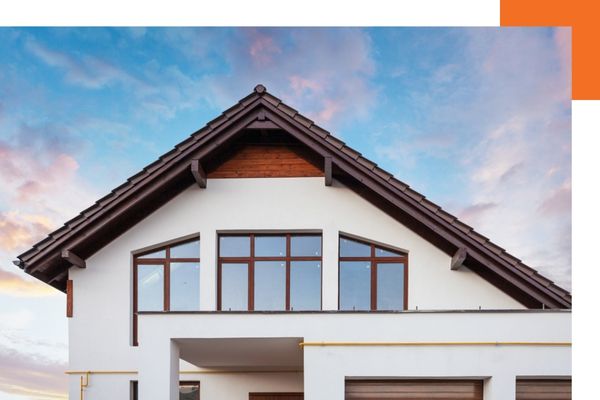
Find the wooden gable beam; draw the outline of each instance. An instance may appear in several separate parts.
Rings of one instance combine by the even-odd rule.
[[[464,247],[459,247],[451,260],[451,267],[450,265],[451,270],[457,270],[461,267],[467,256],[467,249]]]
[[[333,166],[332,157],[327,155],[324,159],[324,168],[325,186],[331,186],[333,180],[332,176],[333,172]]]
[[[75,254],[70,250],[66,249],[64,249],[61,253],[61,257],[68,262],[73,266],[75,266],[79,268],[86,268],[86,264],[84,260]]]
[[[199,160],[197,159],[191,161],[191,171],[194,178],[196,182],[200,188],[206,188],[207,186],[207,178],[206,173],[202,167]]]

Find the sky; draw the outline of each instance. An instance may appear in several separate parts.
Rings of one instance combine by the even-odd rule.
[[[23,274],[12,262],[16,256],[177,144],[262,83],[271,92],[417,190],[568,290],[571,286],[571,28],[277,28],[133,29],[86,28],[20,29],[0,28],[0,399],[65,399],[68,342],[65,295]]]

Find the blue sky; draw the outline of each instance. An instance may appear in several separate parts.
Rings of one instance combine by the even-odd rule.
[[[29,279],[10,264],[17,254],[111,190],[251,91],[257,83],[264,83],[270,92],[307,115],[390,172],[566,288],[571,288],[571,161],[570,28],[508,28],[232,29],[218,28],[196,29],[108,29],[102,28],[0,29],[0,280],[0,398],[56,399],[64,395],[67,343],[64,296]]]

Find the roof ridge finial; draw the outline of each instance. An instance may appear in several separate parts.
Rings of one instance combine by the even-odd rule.
[[[261,95],[267,91],[266,87],[265,86],[261,84],[257,84],[254,89],[254,90],[257,94]]]

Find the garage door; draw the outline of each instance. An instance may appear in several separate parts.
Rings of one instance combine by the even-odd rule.
[[[524,380],[518,379],[516,385],[516,400],[571,400],[571,380],[543,380],[539,379],[535,380]]]
[[[483,386],[482,381],[478,380],[346,380],[346,400],[358,399],[369,400],[382,399],[407,400],[483,400]]]

